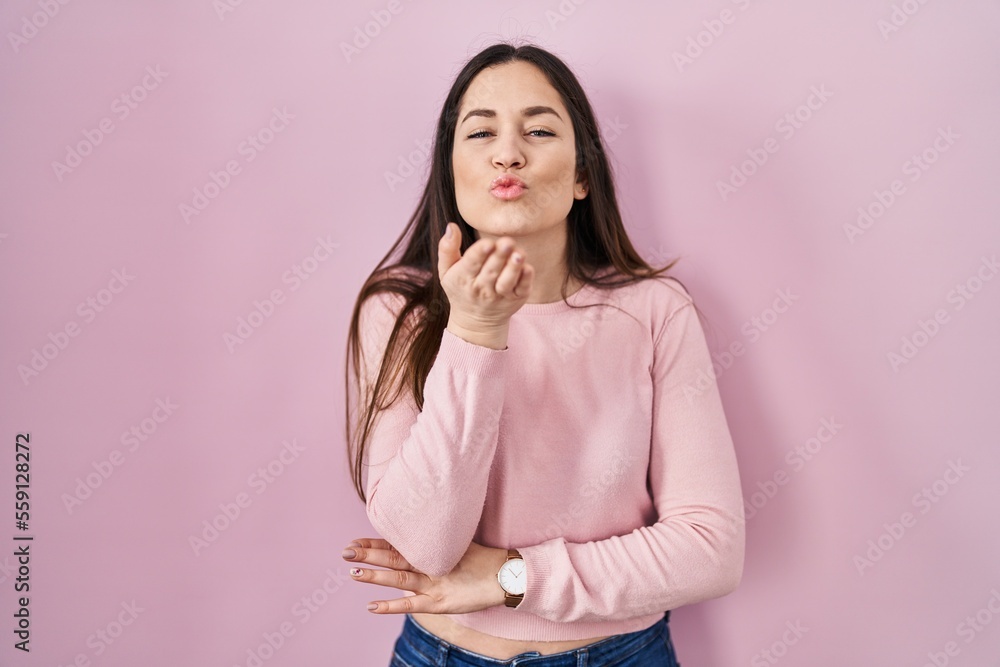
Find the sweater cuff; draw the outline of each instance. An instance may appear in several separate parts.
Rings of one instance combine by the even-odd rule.
[[[537,614],[542,608],[545,584],[550,580],[551,565],[544,546],[540,545],[535,545],[527,547],[519,547],[518,550],[525,563],[526,575],[526,590],[522,600],[515,609],[518,611]]]
[[[444,328],[440,345],[437,355],[437,359],[444,359],[451,368],[479,376],[497,378],[502,377],[504,362],[508,355],[506,348],[499,350],[469,342]]]

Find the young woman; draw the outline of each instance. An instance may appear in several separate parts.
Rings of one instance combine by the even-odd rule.
[[[402,590],[404,596],[368,605],[375,614],[406,614],[391,665],[678,665],[668,628],[669,609],[730,593],[741,580],[744,555],[744,516],[736,457],[696,307],[684,284],[649,266],[634,249],[623,226],[610,168],[593,111],[577,79],[560,59],[537,46],[496,44],[475,55],[461,70],[445,101],[437,126],[428,184],[408,226],[363,286],[353,312],[348,341],[347,432],[352,478],[379,538],[358,538],[343,552],[351,567],[355,580]],[[407,237],[400,259],[386,264]]]

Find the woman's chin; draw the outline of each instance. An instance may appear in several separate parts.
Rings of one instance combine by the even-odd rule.
[[[513,211],[508,213],[503,212],[490,215],[483,222],[469,222],[481,235],[488,235],[492,237],[509,236],[522,236],[536,232],[539,228],[538,221],[534,218]]]

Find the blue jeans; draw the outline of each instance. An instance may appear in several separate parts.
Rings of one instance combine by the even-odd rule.
[[[466,650],[441,639],[418,624],[407,613],[401,633],[395,644],[390,667],[498,667],[502,666],[551,667],[679,667],[669,632],[669,610],[663,617],[647,629],[613,636],[572,650],[546,655],[533,651],[522,653],[507,660],[496,659]]]

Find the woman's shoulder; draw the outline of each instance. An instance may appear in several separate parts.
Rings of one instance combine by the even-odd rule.
[[[693,303],[693,297],[687,288],[678,278],[661,274],[647,277],[640,277],[629,281],[629,276],[613,270],[603,270],[595,274],[599,281],[608,284],[618,304],[632,307],[629,309],[649,311],[654,320],[664,317],[684,306]]]
[[[654,296],[661,298],[668,298],[676,302],[689,302],[693,301],[693,297],[678,277],[661,274],[642,280],[646,287]]]

